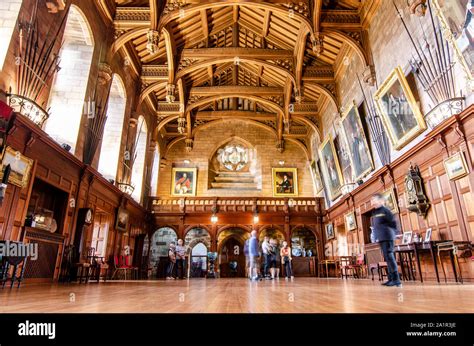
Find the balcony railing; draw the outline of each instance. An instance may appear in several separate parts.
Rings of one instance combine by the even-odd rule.
[[[184,198],[174,197],[164,198],[152,197],[150,200],[150,206],[152,213],[159,214],[206,213],[212,214],[216,208],[221,213],[253,213],[257,209],[259,213],[299,213],[319,215],[323,213],[324,209],[324,203],[322,198],[301,197],[287,198],[264,198],[240,197],[236,198],[232,197],[190,197]]]
[[[7,93],[8,100],[9,106],[13,108],[15,112],[19,113],[26,117],[36,124],[37,126],[42,127],[45,121],[48,119],[49,115],[45,110],[34,101],[22,96],[14,94]]]

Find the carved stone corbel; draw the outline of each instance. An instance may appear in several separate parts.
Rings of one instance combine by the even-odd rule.
[[[374,86],[375,84],[376,78],[375,73],[375,69],[373,65],[368,65],[364,70],[362,75],[363,79],[364,82],[370,86]]]
[[[188,138],[185,140],[186,150],[187,152],[191,152],[193,148],[194,141],[193,138]]]
[[[104,86],[108,85],[112,78],[113,72],[109,64],[105,63],[101,63],[99,64],[98,81],[99,85]]]
[[[284,152],[285,146],[285,140],[283,139],[279,140],[277,140],[276,146],[277,150],[281,153]]]
[[[415,15],[418,17],[424,17],[427,9],[426,0],[412,0],[409,7],[410,9],[410,13]]]

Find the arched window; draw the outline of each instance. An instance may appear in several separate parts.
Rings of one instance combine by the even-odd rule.
[[[3,69],[4,62],[7,55],[8,50],[15,27],[16,22],[20,9],[23,0],[2,0],[2,8],[0,12],[0,69]]]
[[[160,146],[156,145],[154,152],[151,181],[151,189],[150,194],[151,196],[155,196],[157,195],[158,183],[159,174],[160,160],[160,156],[159,147]]]
[[[140,116],[138,120],[137,127],[135,142],[136,146],[135,151],[136,158],[133,164],[131,180],[134,190],[131,196],[137,201],[141,202],[143,184],[143,180],[145,163],[145,158],[147,143],[147,134],[148,134],[146,122],[144,117]]]
[[[114,74],[112,81],[110,93],[108,101],[107,118],[102,139],[98,169],[106,179],[116,179],[117,170],[122,134],[126,102],[126,93],[123,82],[119,75]]]
[[[71,5],[66,23],[63,40],[63,45],[60,52],[60,64],[61,70],[56,74],[51,91],[49,100],[50,114],[45,126],[45,131],[55,140],[61,144],[67,144],[71,146],[71,151],[74,152],[80,125],[88,80],[94,47],[92,32],[86,18],[76,6]]]

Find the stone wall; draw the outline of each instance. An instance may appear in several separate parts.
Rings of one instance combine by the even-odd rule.
[[[171,181],[172,165],[176,167],[198,167],[198,173],[197,196],[272,196],[272,167],[281,167],[278,161],[285,161],[283,167],[297,167],[299,196],[309,197],[313,196],[312,178],[309,168],[309,162],[305,152],[298,145],[287,140],[285,152],[279,153],[276,148],[276,136],[269,131],[264,130],[256,125],[237,120],[227,120],[207,127],[197,133],[194,139],[194,148],[189,154],[186,150],[184,140],[177,143],[166,153],[161,154],[169,164],[160,170],[160,178],[158,184],[158,196],[169,196],[171,192]],[[256,190],[252,192],[222,189],[209,189],[208,169],[210,160],[217,149],[233,137],[239,138],[251,144],[256,152],[256,173],[257,185],[261,185],[261,190]],[[183,160],[189,160],[190,164],[185,164]]]

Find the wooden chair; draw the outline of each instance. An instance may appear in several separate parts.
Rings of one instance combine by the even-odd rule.
[[[355,258],[355,262],[354,267],[357,272],[357,277],[359,278],[363,278],[367,277],[367,267],[365,263],[365,255],[363,254],[357,254]]]
[[[107,280],[109,265],[102,259],[104,258],[94,257],[93,261],[91,265],[91,273],[90,277],[94,280],[98,282],[100,282],[101,278],[105,283]]]
[[[341,256],[339,257],[340,269],[340,273],[341,279],[348,278],[350,275],[354,278],[358,278],[358,270],[359,266],[356,264],[356,260],[354,256]]]
[[[137,279],[138,277],[139,268],[134,266],[133,265],[133,260],[131,255],[122,256],[124,257],[124,264],[129,270],[131,274],[131,278],[133,279]]]
[[[460,268],[457,253],[458,255],[458,247],[451,241],[441,243],[437,244],[437,257],[439,260],[440,266],[442,267],[443,273],[445,280],[445,284],[447,281],[446,271],[441,257],[442,257],[442,253],[448,253],[450,257],[454,276],[456,282],[460,282],[463,283],[462,273]]]
[[[132,257],[128,255],[126,256],[119,256],[115,255],[113,263],[114,263],[114,272],[111,278],[112,279],[114,279],[117,273],[123,273],[123,279],[127,280],[127,274],[129,274],[129,278],[136,278],[138,274],[138,267],[133,267],[132,264]]]
[[[114,271],[112,276],[111,278],[112,280],[116,277],[117,273],[123,273],[123,279],[127,280],[127,272],[130,270],[128,266],[125,265],[124,260],[124,256],[113,255],[113,259]]]
[[[92,257],[95,252],[95,248],[91,247],[87,249],[87,255],[85,260],[81,260],[77,263],[75,263],[75,267],[77,268],[77,275],[76,273],[77,280],[80,284],[84,280],[85,283],[88,283],[90,278],[92,261]]]

